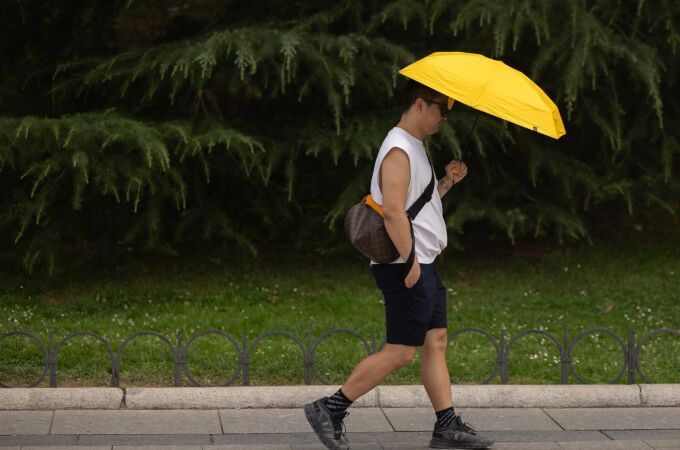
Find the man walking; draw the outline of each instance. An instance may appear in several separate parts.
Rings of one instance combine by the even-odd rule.
[[[446,119],[448,97],[410,79],[407,84],[403,113],[399,122],[387,135],[377,155],[371,185],[371,197],[382,206],[386,229],[401,257],[389,264],[371,263],[371,270],[377,285],[383,293],[386,315],[386,343],[382,350],[362,360],[338,392],[303,406],[306,416],[320,440],[331,450],[350,448],[342,430],[344,418],[350,405],[357,399],[377,386],[390,374],[411,363],[419,347],[421,352],[421,374],[423,383],[436,414],[436,420],[430,444],[431,448],[487,448],[494,442],[479,435],[455,413],[452,400],[450,378],[446,362],[447,332],[446,292],[434,264],[435,257],[446,247],[447,237],[441,200],[451,187],[467,175],[467,167],[463,162],[453,161],[446,166],[446,175],[439,181],[430,201],[425,204],[412,222],[415,239],[415,257],[410,271],[405,275],[405,268],[412,246],[411,229],[406,211],[421,195],[430,183],[433,172],[422,143],[425,137],[437,133]]]

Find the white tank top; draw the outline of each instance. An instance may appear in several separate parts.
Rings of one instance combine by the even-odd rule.
[[[410,172],[410,182],[407,194],[406,210],[417,200],[430,182],[433,172],[422,141],[416,138],[401,128],[395,126],[387,135],[382,144],[376,159],[372,177],[370,193],[377,204],[382,205],[382,195],[379,185],[379,171],[383,160],[390,150],[396,147],[405,151],[409,158]],[[442,203],[437,190],[437,180],[435,179],[432,197],[430,201],[424,205],[413,222],[415,241],[415,250],[419,263],[427,264],[432,263],[447,245],[447,233],[443,215]],[[400,257],[391,263],[403,263],[404,259]],[[377,264],[374,260],[370,264]]]

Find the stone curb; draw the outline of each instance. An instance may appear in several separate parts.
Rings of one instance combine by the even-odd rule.
[[[0,389],[0,410],[123,409],[137,410],[158,409],[228,409],[251,408],[297,408],[308,402],[335,392],[340,386],[316,386],[303,386],[144,388],[20,388]],[[452,391],[455,405],[459,407],[491,408],[516,407],[551,408],[592,407],[680,406],[680,384],[645,384],[639,385],[452,385]],[[430,403],[423,385],[385,385],[377,388],[363,396],[355,403],[354,407],[429,407]]]

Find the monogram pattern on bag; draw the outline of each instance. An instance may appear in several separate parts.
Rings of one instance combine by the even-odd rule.
[[[396,248],[392,242],[384,226],[384,219],[371,208],[362,202],[359,202],[352,207],[346,215],[344,224],[346,233],[354,247],[363,255],[370,259],[379,263],[384,264],[394,261],[400,256]]]

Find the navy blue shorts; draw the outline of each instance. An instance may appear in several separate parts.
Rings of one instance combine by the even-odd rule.
[[[436,328],[447,328],[446,290],[442,283],[434,264],[420,264],[421,276],[412,288],[406,288],[404,281],[405,264],[375,264],[370,266],[378,288],[383,292],[386,317],[386,342],[390,344],[399,344],[413,346],[423,346],[427,331]]]

